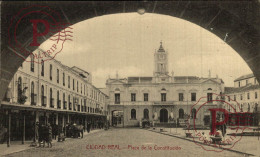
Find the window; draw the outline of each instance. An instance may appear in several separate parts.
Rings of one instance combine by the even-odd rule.
[[[115,95],[115,104],[120,104],[120,95],[121,94],[117,93]]]
[[[144,93],[144,101],[148,101],[148,93]]]
[[[197,119],[196,118],[196,109],[194,108],[193,107],[192,112],[191,118]]]
[[[243,100],[243,95],[241,93],[240,98],[240,100]]]
[[[53,103],[52,91],[52,88],[50,88],[50,107],[53,107],[54,103],[53,105],[54,101]]]
[[[236,95],[234,95],[234,101],[236,101]]]
[[[230,96],[228,96],[228,100],[230,103]]]
[[[81,95],[82,93],[82,82],[81,84]]]
[[[77,82],[77,93],[78,91],[78,80]]]
[[[59,91],[57,91],[57,108],[60,108],[60,104],[59,95]]]
[[[45,61],[41,60],[41,76],[44,76],[44,62]]]
[[[212,101],[212,93],[207,93],[207,98],[208,102]]]
[[[243,104],[241,102],[241,106],[240,109],[242,113],[243,111]]]
[[[238,84],[239,88],[241,85],[239,80]]]
[[[248,112],[250,112],[250,104],[248,102]]]
[[[196,101],[196,93],[191,93],[191,101]]]
[[[161,93],[161,101],[166,101],[166,93]]]
[[[184,118],[184,111],[181,107],[181,109],[179,109],[179,118],[182,119]]]
[[[42,105],[43,107],[44,105],[44,86],[42,84],[41,89],[41,95],[42,101],[41,99]]]
[[[255,99],[259,98],[258,97],[258,95],[256,91],[255,93]]]
[[[63,71],[63,86],[65,86],[65,73]]]
[[[68,88],[70,88],[70,76],[68,76]]]
[[[137,110],[133,109],[131,111],[131,119],[136,119],[136,111]]]
[[[57,69],[57,83],[59,83],[59,69]]]
[[[65,99],[66,95],[65,97],[65,93],[63,93],[63,109],[67,109],[67,103]]]
[[[179,93],[179,101],[184,101],[184,97],[183,93]]]
[[[18,79],[18,102],[19,102],[22,96],[22,79],[20,76]]]
[[[69,110],[73,109],[72,108],[70,100],[70,95],[68,95],[68,98]]]
[[[73,90],[75,90],[75,80],[73,78]]]
[[[31,103],[32,105],[36,105],[36,103],[37,97],[36,99],[36,94],[34,94],[34,82],[31,82]]]
[[[65,93],[63,93],[63,101],[65,101]]]
[[[149,110],[148,109],[144,109],[144,114],[143,112],[144,116],[143,118],[145,119],[149,119]]]
[[[131,93],[131,101],[136,101],[136,94],[135,93]]]
[[[31,72],[34,72],[34,55],[29,56],[31,57]]]
[[[247,93],[247,98],[250,99],[250,93]]]
[[[52,80],[52,64],[50,64],[50,80]]]

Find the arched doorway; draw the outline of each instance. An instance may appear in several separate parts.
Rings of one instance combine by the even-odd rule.
[[[124,112],[121,110],[113,110],[111,114],[112,114],[112,126],[117,127],[124,127]]]
[[[149,110],[148,109],[144,109],[144,112],[143,115],[144,113],[143,117],[144,119],[149,120]]]
[[[160,122],[168,122],[168,113],[167,109],[161,109],[160,112]]]

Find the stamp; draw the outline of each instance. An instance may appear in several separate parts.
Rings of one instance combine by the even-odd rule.
[[[229,97],[225,95],[221,95],[213,93],[212,92],[212,96],[216,97],[216,99],[208,100],[208,97],[201,97],[191,108],[189,119],[187,123],[188,128],[186,134],[188,134],[190,138],[192,138],[195,144],[201,146],[203,150],[210,151],[221,152],[225,150],[231,149],[242,139],[244,131],[253,130],[250,126],[252,124],[252,120],[251,113],[247,112],[242,112],[239,103]],[[210,124],[205,127],[206,120]],[[228,99],[230,100],[230,102],[224,101]],[[206,115],[211,119],[206,119]]]
[[[39,64],[45,61],[53,59],[58,54],[63,50],[64,44],[66,40],[72,41],[72,31],[73,29],[68,22],[64,22],[63,18],[60,13],[52,9],[48,6],[33,5],[22,9],[14,15],[11,21],[8,29],[9,43],[10,50],[23,59],[27,62],[34,62]],[[30,40],[24,41],[25,37],[28,37],[29,35]],[[46,41],[42,44],[40,43]]]

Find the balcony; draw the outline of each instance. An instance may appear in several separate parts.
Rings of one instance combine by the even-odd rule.
[[[61,109],[61,100],[57,100],[57,108],[60,109]]]
[[[67,101],[63,101],[63,109],[67,109]]]
[[[76,107],[77,105],[78,104],[74,103],[73,108],[74,111],[76,111]]]
[[[77,106],[77,111],[80,111],[80,105]]]
[[[72,110],[72,104],[73,103],[69,102],[69,110]]]
[[[153,104],[156,105],[174,105],[174,101],[154,101]]]
[[[84,112],[84,106],[81,106],[81,112]]]
[[[54,108],[54,98],[51,98],[50,101],[50,107],[53,108]]]
[[[46,107],[47,101],[47,100],[46,96],[42,96],[42,106]]]
[[[37,99],[37,95],[33,93],[31,93],[31,105],[34,105],[35,107]]]

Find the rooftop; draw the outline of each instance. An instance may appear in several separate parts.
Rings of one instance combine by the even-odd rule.
[[[252,73],[250,74],[249,74],[241,76],[234,80],[234,82],[246,79],[254,77],[254,74]]]
[[[225,94],[238,93],[247,91],[256,89],[260,89],[260,85],[247,85],[249,86],[237,87],[226,87],[224,88],[224,92]]]

